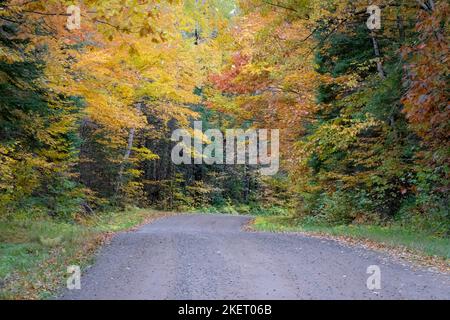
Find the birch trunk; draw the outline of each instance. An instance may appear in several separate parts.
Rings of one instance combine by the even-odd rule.
[[[118,178],[116,186],[116,196],[118,195],[122,186],[123,182],[123,176],[126,164],[127,164],[129,159],[131,155],[131,152],[133,147],[136,130],[136,128],[131,128],[129,133],[127,147],[121,164],[119,169]],[[138,103],[136,107],[138,112],[140,113],[142,108],[140,103]]]

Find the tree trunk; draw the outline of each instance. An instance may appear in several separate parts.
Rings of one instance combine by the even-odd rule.
[[[401,43],[403,43],[405,39],[405,35],[404,24],[403,18],[399,12],[397,15],[397,25],[399,32],[399,38]]]
[[[375,34],[372,30],[370,35],[372,40],[374,51],[376,57],[377,69],[379,74],[382,79],[386,79],[386,75],[382,64],[380,51],[377,39],[376,38]]]
[[[136,130],[135,128],[131,128],[129,134],[128,138],[128,142],[122,162],[119,169],[118,178],[116,186],[116,197],[117,197],[119,193],[123,183],[123,175],[125,168],[126,165],[130,157],[133,146]],[[142,107],[140,103],[138,103],[136,107],[139,113],[141,112]]]
[[[429,12],[434,11],[435,7],[434,1],[433,0],[429,0],[422,2],[421,0],[417,0],[418,3],[420,7],[424,10]]]

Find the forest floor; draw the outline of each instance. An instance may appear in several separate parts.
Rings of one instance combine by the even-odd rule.
[[[450,299],[450,275],[418,267],[385,254],[359,246],[347,246],[337,241],[304,235],[263,232],[246,232],[245,228],[253,218],[241,216],[193,214],[168,217],[146,225],[132,232],[120,233],[112,239],[111,243],[103,248],[97,257],[95,264],[84,273],[81,279],[81,290],[64,290],[60,299],[275,299]],[[367,272],[369,265],[381,268],[381,288],[372,290],[368,288],[367,281],[370,276]]]

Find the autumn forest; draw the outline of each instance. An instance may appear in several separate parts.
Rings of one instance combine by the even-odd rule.
[[[83,224],[113,212],[124,212],[132,208],[150,208],[163,212],[215,212],[269,217],[282,216],[291,224],[392,226],[433,237],[448,238],[450,234],[449,191],[450,133],[448,19],[450,7],[446,0],[376,0],[378,11],[367,10],[373,2],[364,0],[54,0],[0,0],[0,220],[8,224],[27,221],[47,221],[72,225]],[[201,121],[204,129],[279,129],[280,168],[276,175],[261,176],[258,164],[208,164],[177,165],[170,159],[175,142],[170,136],[177,128],[195,133],[193,121]],[[9,242],[6,232],[0,241]]]

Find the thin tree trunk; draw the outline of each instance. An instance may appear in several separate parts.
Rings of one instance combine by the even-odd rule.
[[[117,197],[119,193],[123,183],[123,175],[125,168],[126,164],[127,164],[130,157],[133,146],[136,130],[136,128],[131,128],[129,133],[127,147],[119,170],[117,183],[116,186],[116,195]],[[136,107],[139,113],[141,112],[141,108],[142,108],[140,103],[138,103]]]
[[[382,79],[386,79],[386,75],[382,64],[380,51],[377,39],[376,38],[375,34],[372,30],[370,34],[372,40],[374,51],[376,57],[377,69],[379,74]]]
[[[401,43],[403,43],[405,39],[405,35],[404,24],[403,18],[399,12],[397,15],[397,25],[399,32],[399,38]]]
[[[431,12],[432,11],[434,11],[435,7],[434,1],[432,0],[430,0],[422,2],[421,0],[417,0],[418,3],[423,10]]]
[[[201,37],[200,32],[201,32],[199,23],[200,22],[196,21],[195,30],[194,32],[195,40],[194,44],[197,45],[199,45],[201,40]],[[199,11],[199,0],[196,0],[195,2],[196,10]],[[201,6],[204,7],[205,3],[205,0],[202,0]]]

